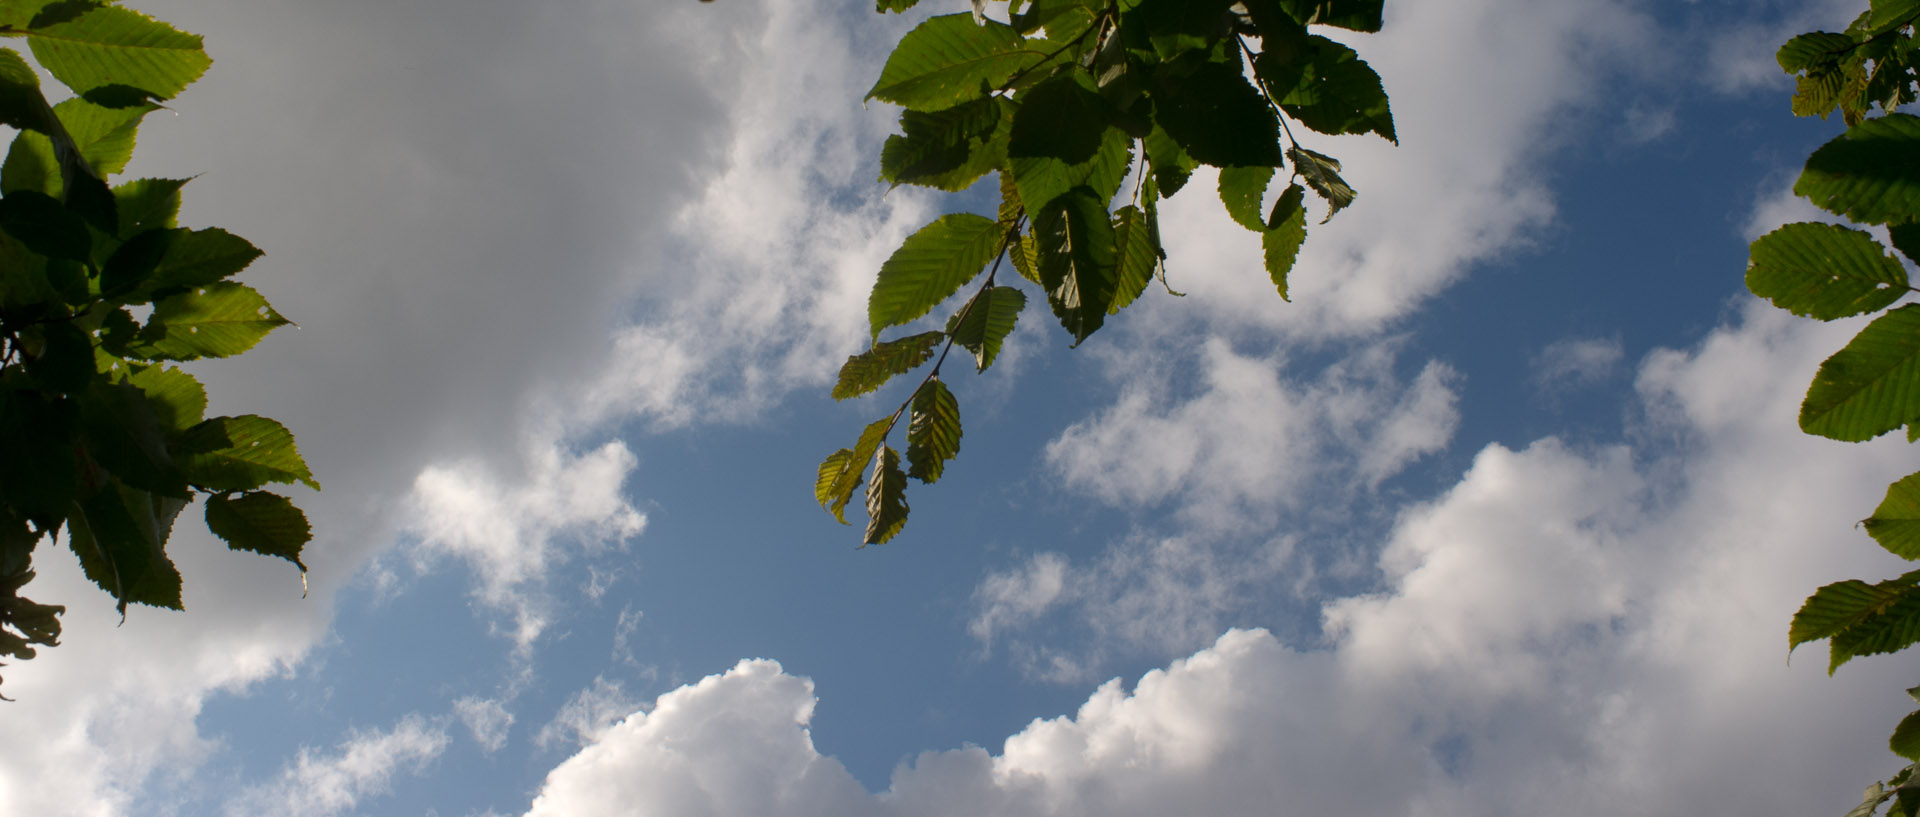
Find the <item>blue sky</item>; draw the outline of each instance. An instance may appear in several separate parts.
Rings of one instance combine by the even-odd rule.
[[[1174,297],[1155,292],[1079,349],[1033,310],[990,375],[955,377],[967,436],[941,484],[909,491],[914,521],[894,544],[865,549],[811,501],[813,467],[900,395],[833,403],[831,375],[864,341],[866,288],[894,245],[943,211],[987,205],[872,184],[894,111],[858,102],[908,18],[876,16],[864,2],[222,2],[167,0],[138,7],[207,37],[213,71],[143,129],[134,175],[194,176],[183,222],[231,228],[268,252],[245,276],[296,322],[244,357],[199,369],[220,413],[266,413],[290,425],[326,491],[298,498],[316,521],[308,598],[285,564],[226,553],[192,524],[174,532],[188,611],[132,610],[124,625],[59,550],[43,552],[34,598],[69,605],[63,645],[6,671],[0,814],[568,815],[1357,813],[1430,815],[1838,812],[1896,762],[1883,745],[1915,668],[1909,656],[1855,661],[1830,680],[1818,653],[1784,662],[1786,620],[1814,586],[1895,568],[1853,525],[1910,465],[1897,442],[1850,446],[1803,437],[1792,420],[1812,368],[1854,331],[1787,317],[1743,294],[1746,242],[1811,211],[1786,193],[1802,158],[1840,125],[1791,118],[1772,50],[1791,33],[1846,24],[1854,4],[1708,0],[1394,0],[1382,34],[1345,36],[1384,76],[1402,143],[1322,137],[1310,147],[1341,157],[1361,198],[1310,237],[1285,304],[1260,271],[1258,239],[1229,223],[1203,178],[1164,209]]]

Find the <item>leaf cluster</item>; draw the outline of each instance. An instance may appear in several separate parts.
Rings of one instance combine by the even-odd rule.
[[[1746,282],[1753,293],[1795,314],[1822,321],[1877,314],[1851,341],[1821,364],[1802,403],[1798,422],[1805,433],[1846,441],[1866,441],[1903,428],[1909,441],[1920,441],[1920,304],[1900,304],[1913,289],[1907,269],[1920,259],[1920,118],[1894,109],[1917,99],[1915,25],[1920,22],[1920,0],[1874,0],[1845,32],[1811,32],[1790,39],[1776,55],[1783,70],[1798,77],[1793,113],[1824,118],[1838,109],[1848,128],[1811,154],[1793,190],[1816,205],[1857,225],[1884,225],[1894,247],[1890,249],[1863,229],[1824,223],[1790,223],[1752,242]],[[1789,624],[1789,652],[1807,642],[1827,640],[1829,674],[1856,657],[1901,651],[1920,641],[1920,569],[1881,582],[1843,581],[1820,587],[1801,607]],[[1894,482],[1863,527],[1880,546],[1903,559],[1920,562],[1920,472]],[[1889,815],[1920,815],[1920,714],[1919,710],[1898,723],[1888,745],[1897,754],[1914,763],[1884,783],[1875,783],[1850,815],[1868,817],[1889,802]],[[1920,702],[1920,688],[1908,691]]]
[[[211,63],[199,38],[133,10],[98,0],[9,0],[0,3],[0,36],[22,40],[40,68],[71,90],[72,98],[50,105],[37,73],[18,49],[0,48],[0,122],[18,131],[0,167],[0,654],[24,660],[59,641],[61,606],[37,604],[18,595],[32,575],[33,550],[61,533],[89,578],[112,596],[123,617],[129,603],[181,609],[181,577],[165,550],[177,517],[197,495],[204,498],[206,524],[233,548],[276,556],[305,569],[299,554],[311,535],[305,515],[284,496],[259,490],[272,482],[318,486],[285,427],[263,416],[206,416],[206,391],[178,362],[242,354],[287,321],[254,289],[230,279],[262,254],[251,243],[218,228],[184,229],[176,223],[186,180],[147,178],[108,183],[129,164],[141,119],[200,77]]]
[[[1157,203],[1181,190],[1201,164],[1219,168],[1218,195],[1231,220],[1262,236],[1266,273],[1281,298],[1307,231],[1306,194],[1310,189],[1327,204],[1323,222],[1355,200],[1338,160],[1296,143],[1292,123],[1322,134],[1374,134],[1394,141],[1393,117],[1380,78],[1349,46],[1312,32],[1323,25],[1370,33],[1381,26],[1382,0],[1006,0],[975,0],[971,11],[931,17],[903,36],[867,97],[901,106],[900,133],[888,138],[880,155],[880,181],[960,193],[996,173],[1001,200],[994,215],[946,214],[915,233],[881,266],[868,304],[872,348],[847,360],[832,394],[837,399],[861,396],[934,360],[917,388],[892,414],[869,425],[853,447],[835,451],[819,468],[815,498],[838,519],[863,483],[870,517],[864,542],[881,544],[899,532],[908,512],[903,493],[907,477],[933,483],[960,447],[958,406],[939,373],[955,344],[971,353],[978,372],[990,367],[1035,287],[1077,346],[1166,273]],[[884,331],[914,323],[972,283],[977,287],[941,329],[881,342]],[[903,417],[908,420],[907,471],[885,440]],[[904,11],[918,0],[878,0],[879,11]],[[1021,281],[1000,277],[1001,263],[1009,263]],[[989,7],[1004,8],[1004,20],[988,15]]]

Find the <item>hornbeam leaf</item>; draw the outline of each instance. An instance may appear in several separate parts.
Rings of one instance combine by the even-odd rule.
[[[1026,297],[1019,289],[1005,286],[993,286],[982,289],[963,311],[949,318],[946,332],[953,337],[955,343],[970,351],[976,359],[977,370],[983,371],[993,363],[1005,338],[1013,331],[1020,311],[1024,308]]]
[[[1153,278],[1162,260],[1156,247],[1149,215],[1138,207],[1127,205],[1114,212],[1113,225],[1118,258],[1115,279],[1115,292],[1107,314],[1116,314],[1140,296]]]
[[[1857,42],[1847,35],[1821,31],[1796,35],[1779,48],[1776,54],[1777,62],[1786,74],[1797,74],[1806,70],[1831,63],[1858,46]]]
[[[837,450],[822,462],[817,474],[815,490],[816,499],[843,524],[848,524],[844,517],[844,508],[860,485],[865,467],[892,428],[897,418],[890,416],[871,423],[863,431],[854,448]]]
[[[126,383],[141,390],[155,415],[165,429],[184,431],[202,421],[207,403],[207,397],[203,386],[189,374],[177,368],[155,365],[142,368],[126,378]]]
[[[1267,188],[1275,172],[1275,168],[1268,166],[1257,166],[1249,167],[1232,166],[1221,168],[1218,179],[1219,195],[1230,217],[1237,223],[1251,231],[1262,232],[1265,226],[1261,213],[1261,205]]]
[[[850,356],[840,371],[837,383],[832,392],[832,397],[838,401],[873,392],[894,376],[908,372],[930,359],[934,348],[946,337],[945,333],[934,331],[911,336],[879,344],[865,352]]]
[[[1102,202],[1111,200],[1123,182],[1132,161],[1132,140],[1121,129],[1108,127],[1101,134],[1099,149],[1084,161],[1074,165],[1052,156],[1010,156],[1008,162],[1020,199],[1030,211],[1043,207],[1074,187],[1084,186],[1095,192]]]
[[[1100,328],[1116,287],[1116,236],[1103,200],[1088,188],[1078,187],[1059,197],[1036,214],[1033,231],[1037,241],[1038,270],[1051,307],[1077,345]]]
[[[118,237],[132,237],[151,229],[175,227],[181,203],[181,190],[187,180],[149,178],[124,182],[113,189],[119,220]]]
[[[1091,85],[1091,81],[1078,71],[1047,80],[1019,94],[1008,146],[1009,157],[1052,157],[1070,165],[1085,163],[1100,149],[1110,113],[1109,105]]]
[[[864,544],[882,544],[893,538],[904,526],[910,509],[904,499],[907,476],[900,470],[898,453],[882,444],[873,460],[873,472],[867,487],[866,503],[869,519],[864,538]]]
[[[1164,197],[1171,197],[1184,185],[1198,164],[1165,130],[1156,124],[1152,131],[1142,141],[1154,179]]]
[[[1356,196],[1355,191],[1343,181],[1337,173],[1341,168],[1339,161],[1319,153],[1301,148],[1288,149],[1287,155],[1295,164],[1296,169],[1309,186],[1328,203],[1329,209],[1321,223],[1325,224],[1338,212],[1351,204]]]
[[[196,424],[181,435],[175,447],[175,454],[193,485],[218,491],[242,491],[255,489],[272,482],[285,483],[301,482],[317,490],[321,489],[298,451],[293,435],[281,423],[253,414],[231,417],[214,417]]]
[[[68,544],[78,557],[85,575],[117,600],[117,608],[123,615],[129,602],[171,609],[182,609],[180,575],[163,550],[173,520],[185,503],[176,499],[162,504],[146,493],[111,482],[77,504],[68,519]]]
[[[1871,0],[1869,5],[1868,34],[1877,35],[1891,29],[1913,24],[1915,16],[1920,14],[1920,0]]]
[[[196,230],[159,228],[140,232],[121,244],[102,266],[101,289],[104,296],[123,303],[144,302],[160,290],[199,287],[218,282],[242,270],[263,254],[260,250],[245,240],[218,228]]]
[[[1154,121],[1197,161],[1218,166],[1278,166],[1281,162],[1278,121],[1263,97],[1246,80],[1237,64],[1206,62],[1188,76],[1179,77],[1160,71],[1154,86]]]
[[[1884,549],[1907,560],[1920,560],[1920,472],[1890,484],[1885,497],[1872,516],[1861,523],[1867,531]]]
[[[1263,253],[1265,265],[1271,280],[1283,300],[1290,300],[1288,279],[1306,235],[1306,215],[1304,207],[1304,189],[1298,184],[1291,184],[1276,202],[1267,222],[1268,227],[1262,234]]]
[[[904,110],[900,118],[901,134],[889,136],[882,148],[880,179],[896,185],[911,184],[960,193],[1003,162],[1006,156],[1013,106],[999,98],[985,98],[935,112]]]
[[[281,558],[291,562],[305,572],[306,568],[300,557],[303,546],[312,539],[310,525],[304,513],[287,498],[269,492],[247,492],[234,497],[219,494],[208,497],[205,506],[205,519],[209,529],[226,541],[231,549],[248,551]]]
[[[177,459],[168,449],[174,407],[162,406],[135,385],[95,380],[81,404],[83,439],[90,456],[121,481],[133,487],[178,498],[187,498],[188,478]]]
[[[0,123],[22,131],[31,130],[50,135],[59,132],[58,122],[40,90],[39,77],[14,49],[0,49]]]
[[[870,329],[875,340],[885,328],[910,322],[922,316],[969,281],[1000,253],[1007,231],[998,222],[970,213],[958,213],[941,217],[910,236],[881,267],[869,301]]]
[[[1793,618],[1789,633],[1789,651],[1800,644],[1821,639],[1830,639],[1830,674],[1853,657],[1896,650],[1920,639],[1920,588],[1914,584],[1920,580],[1920,571],[1914,571],[1897,578],[1871,585],[1855,579],[1822,586],[1803,605]]]
[[[18,190],[0,199],[0,228],[35,252],[49,257],[83,262],[88,260],[91,251],[92,239],[85,221],[54,198],[34,191]]]
[[[129,100],[144,95],[169,100],[201,75],[211,63],[198,35],[182,32],[137,11],[118,6],[93,3],[88,0],[70,0],[57,6],[72,13],[52,14],[52,7],[35,19],[29,31],[29,45],[40,64],[79,95],[90,99]]]
[[[247,286],[231,282],[218,281],[192,290],[163,298],[156,302],[151,316],[138,338],[151,351],[143,355],[150,359],[191,360],[203,357],[225,357],[245,352],[271,331],[290,322],[274,310],[258,292]]]
[[[1379,75],[1348,46],[1316,35],[1305,38],[1305,55],[1311,62],[1295,85],[1283,87],[1268,86],[1270,91],[1280,95],[1279,104],[1288,115],[1313,130],[1328,134],[1355,134],[1371,132],[1397,143],[1389,102]],[[1255,62],[1257,72],[1268,55],[1262,54]]]
[[[911,8],[917,3],[917,0],[876,0],[876,10],[881,13],[890,12],[902,12]]]
[[[1895,753],[1910,760],[1920,761],[1920,711],[1916,711],[1904,717],[1889,738],[1889,749]]]
[[[1920,418],[1920,305],[1907,304],[1876,318],[1842,349],[1822,363],[1802,405],[1799,420],[1801,428],[1808,433],[1845,441],[1866,441]]]
[[[1861,224],[1879,224],[1920,219],[1920,117],[1902,113],[1894,113],[1861,122],[1812,153],[1793,191],[1825,209]]]
[[[1312,24],[1327,25],[1363,32],[1378,32],[1382,24],[1383,0],[1279,0],[1281,6],[1302,25]]]
[[[937,482],[943,472],[945,462],[957,456],[962,432],[956,400],[948,388],[936,377],[923,385],[913,398],[909,428],[907,457],[909,464],[908,476],[928,484]]]
[[[882,69],[881,76],[866,96],[922,111],[942,110],[987,95],[985,89],[999,87],[1020,72],[1042,62],[1047,55],[1039,50],[1023,48],[1024,40],[1013,27],[990,19],[978,25],[969,12],[931,17],[904,36]]]
[[[1826,321],[1876,311],[1892,304],[1908,291],[1908,276],[1900,263],[1866,232],[1823,223],[1787,224],[1752,243],[1746,283],[1752,292],[1793,313]]]
[[[1920,587],[1916,587],[1911,579],[1906,581],[1902,592],[1899,597],[1890,601],[1879,610],[1850,627],[1834,634],[1830,639],[1830,674],[1853,657],[1896,652],[1920,641]]]
[[[103,177],[121,172],[131,158],[138,126],[146,114],[159,109],[158,105],[146,103],[114,108],[103,107],[77,97],[59,103],[53,109],[84,158],[95,173]]]

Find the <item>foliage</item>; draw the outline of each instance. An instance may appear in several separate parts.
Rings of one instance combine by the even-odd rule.
[[[1866,231],[1831,224],[1799,223],[1785,225],[1751,244],[1747,281],[1750,291],[1795,314],[1823,321],[1879,313],[1854,339],[1820,365],[1800,410],[1800,425],[1806,433],[1847,441],[1865,441],[1905,427],[1909,441],[1920,441],[1920,304],[1894,305],[1912,291],[1906,264]],[[1826,117],[1838,110],[1848,130],[1811,154],[1793,190],[1822,208],[1862,226],[1884,225],[1895,249],[1909,262],[1920,261],[1920,118],[1894,110],[1915,100],[1920,48],[1914,38],[1920,0],[1871,0],[1870,7],[1843,32],[1812,32],[1792,38],[1777,53],[1780,66],[1798,79],[1791,107],[1795,115]],[[1920,641],[1920,569],[1882,582],[1846,581],[1820,587],[1791,619],[1788,652],[1809,641],[1828,640],[1830,673],[1855,657],[1899,651]],[[1877,543],[1900,558],[1920,561],[1920,473],[1896,481],[1863,526]],[[1920,812],[1920,762],[1871,787],[1848,817],[1868,817],[1890,802],[1888,814],[1910,817]],[[1898,723],[1888,746],[1907,761],[1920,761],[1920,710]],[[1908,693],[1920,701],[1920,686]],[[1876,105],[1883,115],[1868,116]]]
[[[864,482],[870,519],[863,542],[884,543],[901,531],[909,512],[904,497],[908,477],[933,484],[960,450],[958,403],[939,374],[955,344],[971,353],[978,371],[989,368],[1028,300],[1023,286],[1035,284],[1076,346],[1166,274],[1156,203],[1180,190],[1202,163],[1219,168],[1218,193],[1232,221],[1262,236],[1266,273],[1281,297],[1307,231],[1305,192],[1310,189],[1328,203],[1323,223],[1355,199],[1337,160],[1297,144],[1289,121],[1324,134],[1372,134],[1397,138],[1381,79],[1351,48],[1310,31],[1314,25],[1377,32],[1383,0],[1009,0],[1004,21],[987,16],[987,0],[974,0],[972,12],[930,17],[902,38],[867,97],[901,106],[900,133],[885,141],[879,180],[960,193],[996,173],[1001,200],[994,215],[946,214],[910,236],[880,269],[868,306],[873,348],[848,359],[832,394],[837,400],[863,395],[932,361],[932,367],[895,411],[867,426],[854,446],[833,452],[819,467],[816,500],[844,524],[844,509]],[[977,288],[939,329],[881,342],[881,333],[919,320],[977,279]],[[902,417],[908,418],[907,472],[887,439]],[[877,0],[880,12],[907,10],[917,0]],[[1000,278],[1003,260],[1026,282]]]
[[[200,77],[211,63],[198,36],[103,0],[9,0],[0,4],[0,35],[24,40],[35,61],[74,96],[50,106],[35,70],[18,50],[0,49],[0,122],[18,131],[0,170],[0,654],[24,660],[59,640],[61,606],[34,603],[17,593],[33,577],[32,552],[61,533],[88,577],[114,598],[122,618],[129,603],[181,609],[181,577],[164,551],[176,518],[197,495],[204,497],[206,524],[233,548],[285,558],[305,570],[299,554],[311,535],[306,518],[287,498],[258,489],[272,482],[318,486],[283,425],[259,416],[205,417],[207,395],[198,380],[172,363],[241,354],[286,321],[257,291],[229,279],[262,255],[251,243],[217,228],[187,229],[176,226],[184,179],[134,179],[110,187],[106,180],[127,167],[141,119]]]

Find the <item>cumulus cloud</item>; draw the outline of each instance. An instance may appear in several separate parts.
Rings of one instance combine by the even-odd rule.
[[[420,774],[442,753],[450,741],[444,729],[415,714],[407,716],[388,730],[357,730],[330,751],[321,752],[305,747],[274,783],[247,789],[229,802],[225,810],[228,815],[276,814],[291,817],[329,817],[353,811],[366,798],[388,793],[395,773]]]

